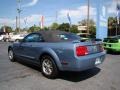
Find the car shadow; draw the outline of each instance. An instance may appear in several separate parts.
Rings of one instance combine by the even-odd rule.
[[[107,51],[107,54],[116,55],[120,55],[120,52],[110,51],[111,50]]]
[[[30,68],[41,72],[40,66],[38,66],[27,61],[19,60],[17,60],[17,64],[18,63]]]
[[[61,72],[59,76],[59,79],[62,79],[73,82],[79,82],[90,78],[98,74],[101,70],[100,68],[96,67],[95,68],[84,71],[78,72]]]
[[[98,74],[101,70],[100,68],[96,67],[95,68],[84,71],[78,72],[67,72],[69,71],[60,72],[58,77],[55,79],[61,79],[73,82],[79,82],[90,78]],[[38,71],[41,72],[41,71],[40,67],[37,66],[22,60],[17,60],[17,62],[23,65]]]

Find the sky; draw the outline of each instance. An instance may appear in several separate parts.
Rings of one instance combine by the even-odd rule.
[[[29,27],[35,24],[36,25],[38,26],[40,24],[41,16],[44,16],[44,25],[47,26],[51,25],[52,23],[57,21],[59,23],[69,23],[67,16],[67,13],[69,13],[71,20],[72,24],[78,24],[78,22],[82,20],[87,18],[87,0],[21,0],[21,5],[20,3],[21,9],[21,26],[22,28],[27,27]],[[4,25],[7,25],[12,27],[15,28],[16,24],[16,16],[18,16],[17,10],[18,6],[17,0],[0,0],[0,27]],[[115,16],[116,14],[116,0],[102,0],[107,6],[108,8],[107,13],[108,11],[108,16]],[[96,11],[98,0],[90,0],[90,18],[96,21],[96,15],[97,11]]]

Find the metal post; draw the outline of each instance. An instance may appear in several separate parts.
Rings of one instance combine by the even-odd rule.
[[[19,34],[20,32],[20,15],[22,10],[21,9],[21,0],[17,0],[18,4],[18,9],[17,7],[19,21],[18,24]]]
[[[90,11],[89,13],[90,9],[89,11],[90,7],[90,1],[88,0],[88,4],[87,13],[87,32],[89,35],[89,17]]]
[[[20,32],[20,11],[19,13],[19,34]]]
[[[118,27],[118,24],[116,22],[116,37],[117,35],[118,28],[117,30]]]
[[[18,27],[18,17],[16,15],[16,31]]]
[[[6,33],[6,29],[4,24],[3,31],[4,32]]]
[[[116,36],[117,36],[119,28],[119,22],[120,24],[119,18],[120,20],[120,1],[118,0],[116,0],[116,5],[117,13],[116,22],[117,20],[116,25]]]

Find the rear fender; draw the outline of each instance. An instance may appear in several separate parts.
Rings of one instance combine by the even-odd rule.
[[[47,54],[51,56],[54,60],[54,61],[56,64],[59,70],[63,70],[62,67],[62,65],[59,59],[59,58],[55,52],[55,51],[50,48],[45,48],[41,50],[42,54],[41,52],[40,57],[42,57],[42,55]]]

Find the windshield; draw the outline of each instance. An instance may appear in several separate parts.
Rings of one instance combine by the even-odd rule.
[[[102,41],[104,42],[113,43],[118,43],[118,38],[114,37],[115,38],[106,38]]]

